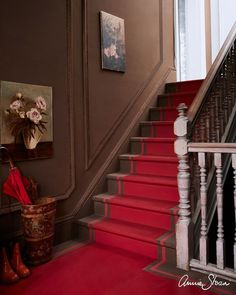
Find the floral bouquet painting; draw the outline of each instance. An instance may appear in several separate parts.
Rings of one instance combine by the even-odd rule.
[[[8,124],[11,134],[16,140],[19,136],[23,136],[24,143],[27,149],[34,149],[37,145],[40,140],[42,135],[46,129],[46,124],[47,122],[43,120],[43,116],[46,116],[46,111],[47,107],[45,99],[41,95],[33,99],[28,98],[24,98],[22,93],[18,92],[13,99],[8,109],[5,110],[7,124]]]
[[[48,145],[52,140],[52,87],[36,85],[2,81],[1,84],[1,144],[8,146],[16,147],[23,144],[27,150],[34,150],[40,142]]]
[[[125,72],[126,66],[125,40],[124,20],[120,18],[102,11],[100,12],[101,34],[101,41],[102,63],[102,68],[104,69],[116,71]]]

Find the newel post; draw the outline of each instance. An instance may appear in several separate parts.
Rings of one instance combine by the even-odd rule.
[[[174,124],[174,133],[176,136],[176,140],[174,145],[175,151],[178,157],[179,162],[178,169],[178,178],[179,204],[179,217],[178,221],[176,225],[176,241],[177,267],[185,270],[189,270],[189,264],[192,256],[193,238],[192,240],[193,229],[191,219],[190,191],[190,171],[188,149],[188,120],[186,114],[187,106],[184,104],[180,104],[177,109],[179,113],[178,117]]]

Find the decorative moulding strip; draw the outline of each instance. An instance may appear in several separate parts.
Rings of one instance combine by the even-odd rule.
[[[151,92],[140,108],[139,111],[133,119],[132,121],[108,157],[90,183],[87,189],[84,193],[81,198],[75,206],[71,214],[71,215],[75,217],[83,206],[89,199],[93,194],[94,190],[101,180],[112,161],[121,148],[123,144],[129,140],[131,132],[140,120],[141,117],[153,98],[153,97],[158,91],[165,83],[172,71],[175,71],[175,69],[171,67],[169,67],[159,80],[156,77],[157,73],[150,83],[152,82],[153,84],[152,90]],[[155,84],[154,81],[159,81]]]
[[[65,191],[65,192],[60,194],[56,196],[56,200],[62,200],[66,199],[70,197],[75,188],[75,160],[74,137],[74,130],[73,97],[73,86],[72,82],[73,64],[73,48],[72,39],[73,33],[72,20],[72,16],[73,0],[66,0],[66,4],[67,30],[66,28],[67,34],[67,87],[66,91],[69,103],[68,107],[69,125],[70,140],[68,146],[70,149],[70,161],[69,159],[70,167],[70,183],[69,187]],[[7,214],[11,212],[19,211],[21,208],[20,204],[15,204],[4,208],[0,208],[0,215]]]
[[[88,58],[88,21],[87,23],[88,15],[88,0],[83,0],[83,45],[83,79],[84,95],[83,93],[84,118],[85,134],[84,132],[85,152],[86,156],[85,161],[85,169],[88,170],[101,152],[104,147],[110,139],[114,133],[120,125],[138,99],[147,87],[155,75],[158,71],[163,62],[163,8],[162,1],[164,0],[159,0],[159,24],[160,46],[160,60],[155,66],[150,75],[130,101],[128,105],[125,109],[120,115],[103,138],[101,139],[100,143],[96,149],[96,152],[92,155],[90,155],[90,140],[89,133],[90,135],[89,112],[89,81]]]
[[[66,0],[67,22],[67,95],[69,103],[68,112],[69,118],[70,146],[70,178],[71,182],[70,185],[64,193],[56,196],[56,200],[61,200],[68,199],[71,195],[75,188],[75,153],[74,130],[74,114],[73,91],[73,40],[72,35],[73,37],[73,21],[72,17],[73,7],[73,0]]]

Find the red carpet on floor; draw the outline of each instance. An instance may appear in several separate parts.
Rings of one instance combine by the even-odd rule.
[[[93,243],[77,249],[56,258],[46,264],[36,267],[32,269],[32,274],[29,278],[21,280],[18,284],[7,286],[0,285],[0,294],[3,295],[142,295],[195,295],[199,294],[212,295],[215,293],[209,291],[203,291],[197,287],[185,287],[179,288],[176,281],[154,275],[141,269],[153,261],[149,258],[109,247],[103,246]]]

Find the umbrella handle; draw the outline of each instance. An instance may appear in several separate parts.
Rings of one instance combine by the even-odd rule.
[[[8,156],[8,159],[10,166],[11,169],[14,168],[14,164],[12,159],[7,148],[3,146],[0,146],[0,151],[2,149],[6,151]]]

